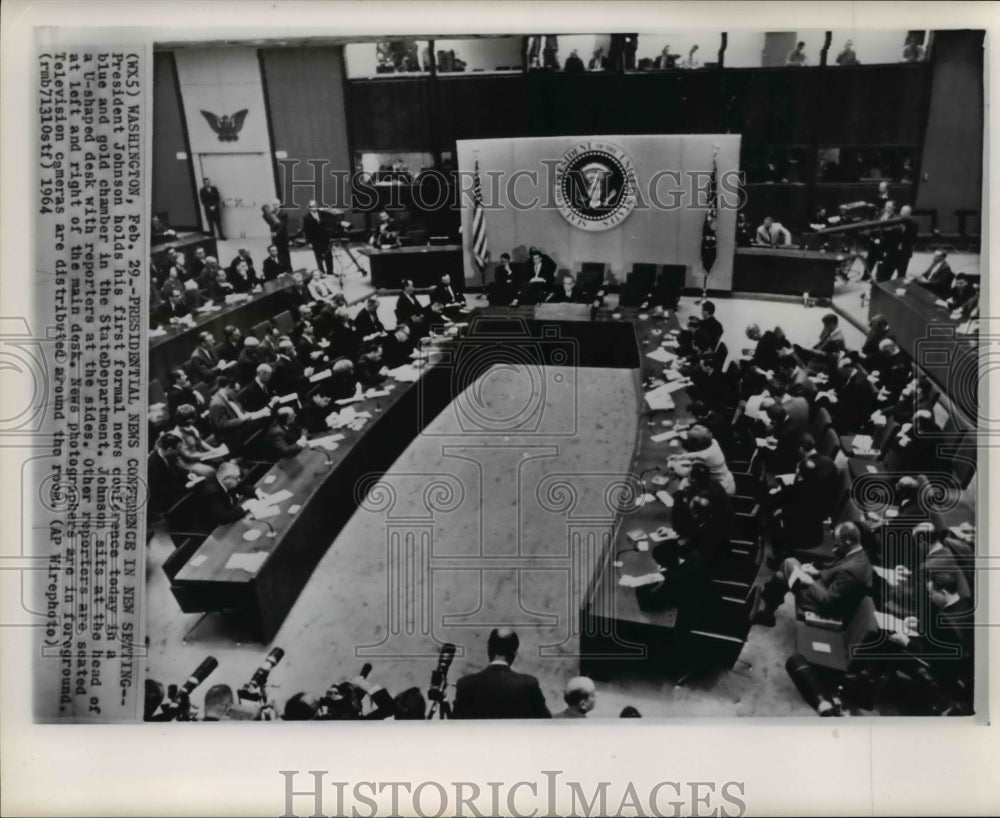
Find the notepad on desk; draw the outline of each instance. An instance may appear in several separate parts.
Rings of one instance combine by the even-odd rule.
[[[665,442],[675,438],[679,437],[679,433],[674,430],[670,430],[650,437],[651,442],[656,443]]]
[[[243,570],[252,574],[257,572],[266,560],[269,555],[265,552],[253,552],[251,553],[235,553],[230,556],[225,565],[225,568]]]
[[[293,496],[292,493],[289,489],[283,489],[270,495],[264,494],[264,496],[260,498],[260,503],[263,505],[275,505]]]
[[[676,356],[666,350],[658,348],[652,351],[647,353],[647,357],[657,362],[666,364],[676,359]]]
[[[664,384],[646,393],[644,397],[647,404],[651,410],[669,410],[675,408],[675,404],[673,399],[670,394],[674,390],[670,388],[672,384]]]

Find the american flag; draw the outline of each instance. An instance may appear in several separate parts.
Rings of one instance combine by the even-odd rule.
[[[485,219],[479,173],[478,159],[475,164],[475,177],[473,191],[473,213],[472,228],[473,252],[475,260],[482,273],[490,260],[490,253],[486,236]]]
[[[701,257],[706,280],[714,265],[717,255],[717,238],[716,227],[717,211],[719,203],[717,185],[717,148],[713,156],[713,165],[709,189],[708,206],[703,227],[701,251]]]

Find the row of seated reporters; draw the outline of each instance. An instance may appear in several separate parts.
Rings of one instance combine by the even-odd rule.
[[[565,684],[563,698],[566,708],[552,714],[536,677],[513,669],[519,649],[519,637],[511,628],[497,628],[491,632],[487,641],[488,666],[479,671],[464,675],[452,686],[447,676],[456,651],[455,644],[443,645],[425,697],[419,687],[410,687],[393,697],[383,686],[368,678],[372,665],[365,665],[355,677],[332,684],[321,696],[302,691],[287,698],[281,708],[269,698],[270,674],[286,654],[281,648],[274,648],[237,693],[226,683],[208,687],[201,712],[191,701],[191,693],[209,677],[219,665],[211,655],[200,664],[182,686],[171,685],[165,690],[157,680],[146,679],[144,720],[149,721],[293,720],[420,720],[434,717],[464,719],[542,718],[585,719],[597,703],[597,687],[591,678],[576,675]],[[627,706],[618,714],[623,718],[642,717],[636,707]],[[450,698],[450,688],[455,687],[454,703]]]
[[[779,326],[764,332],[755,324],[745,328],[750,344],[731,360],[712,302],[703,302],[702,310],[678,336],[681,374],[687,378],[692,424],[683,434],[662,470],[682,480],[674,498],[671,526],[680,540],[656,546],[651,554],[662,567],[664,581],[636,592],[645,610],[674,607],[697,623],[711,622],[720,603],[712,582],[732,540],[750,536],[770,545],[770,576],[756,594],[752,624],[773,628],[776,612],[791,591],[797,619],[844,633],[855,651],[862,643],[874,649],[870,657],[851,663],[852,708],[871,709],[880,700],[905,713],[967,713],[971,710],[974,529],[968,522],[950,529],[929,499],[937,488],[926,475],[948,474],[954,464],[938,455],[938,444],[949,435],[934,416],[941,395],[930,380],[916,372],[883,316],[873,316],[861,350],[848,349],[836,314],[823,315],[820,335],[811,349],[791,344]],[[855,501],[867,482],[884,502],[877,509]]]
[[[285,308],[271,320],[261,338],[234,325],[226,326],[221,339],[204,330],[187,362],[169,372],[169,384],[160,384],[164,401],[149,414],[155,448],[149,459],[150,504],[155,517],[172,507],[198,481],[188,531],[206,533],[243,515],[241,496],[256,477],[244,464],[266,465],[297,454],[309,444],[309,436],[329,432],[327,418],[340,407],[336,403],[383,385],[394,368],[411,363],[430,336],[446,333],[466,309],[464,295],[452,287],[449,276],[443,275],[425,303],[408,280],[395,304],[396,326],[389,331],[378,316],[379,298],[373,295],[359,308],[350,310],[333,277],[314,273],[308,282],[297,272],[290,275],[291,285],[279,290]],[[227,272],[206,256],[201,272],[195,276],[184,263],[172,264],[165,276],[167,301],[153,311],[152,322],[164,326],[192,326],[194,303],[206,296],[202,288],[233,274],[241,281],[252,264],[243,250]],[[231,285],[249,292],[263,281],[251,272],[246,283]],[[213,296],[222,302],[231,292],[227,287]]]

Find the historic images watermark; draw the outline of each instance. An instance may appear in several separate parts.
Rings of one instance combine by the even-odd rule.
[[[485,169],[478,173],[468,170],[443,171],[432,167],[420,173],[413,185],[382,184],[375,173],[334,168],[328,159],[278,159],[281,199],[285,206],[295,206],[296,202],[316,201],[322,208],[353,200],[354,209],[363,211],[379,207],[390,211],[408,207],[402,196],[412,197],[412,204],[423,211],[456,210],[471,202],[476,180],[480,182],[484,210],[559,210],[567,198],[580,199],[581,211],[597,218],[616,211],[627,200],[629,210],[658,210],[670,212],[708,205],[713,176],[718,186],[719,207],[728,210],[741,210],[746,203],[745,172],[738,170],[715,171],[710,167],[697,170],[660,169],[642,181],[623,164],[588,162],[567,165],[562,157],[542,160],[536,168],[522,168],[512,172]]]
[[[513,781],[360,781],[354,782],[330,780],[327,770],[281,770],[284,808],[280,818],[339,816],[368,816],[414,814],[422,817],[471,816],[478,818],[506,815],[524,818],[547,815],[590,816],[652,816],[664,818],[686,815],[708,815],[739,818],[747,813],[746,787],[743,781],[682,781],[662,780],[651,783],[600,781],[594,784],[564,778],[562,770],[540,770],[538,778]]]

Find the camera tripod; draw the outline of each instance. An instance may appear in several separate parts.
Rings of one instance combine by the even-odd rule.
[[[367,276],[367,271],[362,267],[350,247],[347,238],[333,238],[330,246],[333,262],[333,275],[338,278],[342,290],[344,278],[353,268],[363,276]]]

